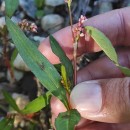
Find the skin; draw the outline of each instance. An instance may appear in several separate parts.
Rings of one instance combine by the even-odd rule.
[[[118,50],[119,61],[121,65],[128,67],[130,67],[130,50],[129,46],[130,42],[130,17],[129,13],[130,11],[130,7],[126,8],[125,8],[118,10],[116,10],[103,14],[93,17],[84,22],[84,26],[93,26],[97,28],[103,32],[111,41],[113,45],[118,47],[117,52]],[[111,85],[117,80],[118,80],[119,84],[119,88],[126,85],[129,92],[129,87],[130,79],[128,78],[125,79],[125,83],[123,82],[122,84],[122,79],[124,76],[117,67],[115,67],[113,63],[106,57],[103,57],[99,59],[90,64],[89,65],[78,72],[78,83],[85,81],[96,80],[98,81],[96,82],[106,82],[102,79],[105,79],[109,84],[107,85],[111,87]],[[114,119],[110,122],[112,123],[107,123],[108,121],[107,116],[104,118],[97,117],[97,119],[92,119],[95,120],[91,121],[87,119],[82,119],[76,128],[76,130],[125,130],[130,128],[129,119],[126,121],[127,116],[121,116],[119,121],[119,114],[121,114],[117,112],[115,116],[113,117]],[[54,36],[60,44],[66,53],[69,58],[72,59],[73,46],[72,43],[72,37],[70,27],[67,27],[54,34]],[[86,52],[97,52],[101,50],[99,46],[90,38],[90,40],[86,42],[84,39],[81,39],[79,43],[78,55],[80,55]],[[59,60],[52,52],[50,48],[50,46],[48,38],[47,38],[40,44],[39,49],[43,55],[44,55],[48,58],[50,62],[54,64],[59,62]],[[52,117],[53,124],[55,119],[59,113],[62,112],[66,111],[65,107],[63,105],[57,98],[54,97],[51,99]],[[111,94],[110,92],[108,98],[107,100],[111,100]],[[105,85],[101,86],[105,89],[107,89]],[[112,80],[112,78],[119,78],[119,79]],[[125,125],[120,123],[125,122]],[[103,121],[101,122],[94,122],[97,121]],[[125,92],[124,94],[124,99],[125,97]],[[110,83],[107,81],[111,81]],[[123,109],[124,111],[125,113],[125,109]],[[119,47],[122,46],[121,48]],[[114,97],[117,98],[119,97]],[[127,98],[126,101],[127,103]]]

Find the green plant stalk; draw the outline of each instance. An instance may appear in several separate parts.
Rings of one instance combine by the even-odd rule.
[[[73,41],[74,43],[74,39],[73,26],[72,15],[71,6],[68,6],[69,13],[69,17],[70,21],[71,30]]]
[[[74,67],[74,87],[77,83],[77,62],[76,64],[77,60],[77,41],[74,36],[73,29],[72,15],[71,8],[70,4],[68,4],[69,14],[70,21],[71,29],[72,36],[73,46],[74,47],[73,50],[74,48],[73,53]]]

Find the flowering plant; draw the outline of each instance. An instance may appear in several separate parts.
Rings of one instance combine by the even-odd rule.
[[[74,65],[72,65],[71,61],[70,61],[61,47],[53,36],[50,36],[50,43],[53,53],[58,56],[61,62],[60,70],[60,74],[57,70],[47,59],[47,58],[40,53],[37,49],[35,45],[29,40],[23,32],[22,30],[26,29],[27,30],[36,31],[37,27],[36,28],[35,24],[29,23],[25,20],[20,23],[17,25],[11,21],[12,14],[13,14],[15,10],[18,5],[17,0],[13,0],[15,6],[14,6],[10,8],[10,4],[11,0],[6,0],[6,22],[8,30],[13,41],[20,54],[26,63],[30,68],[31,70],[39,80],[43,86],[45,86],[48,91],[45,95],[42,95],[37,98],[31,102],[22,110],[20,110],[12,98],[8,93],[4,92],[3,92],[6,99],[13,108],[19,113],[23,116],[27,116],[27,115],[35,113],[39,111],[47,105],[48,105],[50,100],[49,100],[52,95],[56,97],[63,103],[67,110],[66,112],[62,113],[60,113],[58,117],[56,119],[55,124],[56,130],[69,130],[74,130],[76,125],[77,125],[80,120],[80,115],[76,109],[72,109],[72,108],[69,102],[69,97],[72,89],[77,83],[77,69],[76,65],[78,45],[79,40],[81,37],[88,41],[88,37],[89,37],[93,38],[96,42],[102,49],[110,59],[114,62],[117,67],[119,67],[124,74],[130,76],[130,70],[127,68],[120,66],[116,52],[111,43],[109,39],[101,32],[95,28],[90,26],[83,27],[85,26],[83,24],[85,20],[87,20],[85,16],[81,16],[78,23],[73,27],[71,12],[71,5],[72,1],[70,0],[65,0],[68,6],[70,19],[71,28],[73,43],[73,53]],[[12,129],[12,125],[14,119],[15,115],[11,116],[8,116],[0,122],[0,128],[2,129],[4,128],[6,124],[12,124],[8,125],[8,130]]]

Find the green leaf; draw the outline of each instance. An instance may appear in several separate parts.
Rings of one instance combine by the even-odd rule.
[[[95,28],[90,26],[86,26],[85,28],[87,32],[95,41],[101,48],[106,54],[114,63],[118,64],[118,58],[115,50],[111,43],[111,42],[102,32]]]
[[[50,96],[51,98],[51,94],[52,93],[48,92],[47,93],[41,96],[40,96],[25,106],[25,107],[22,111],[23,114],[29,114],[34,113],[39,111],[43,108],[47,106],[49,104]]]
[[[55,96],[61,100],[61,103],[62,101],[67,109],[68,111],[70,109],[69,106],[68,100],[66,96],[66,92],[64,88],[65,87],[61,87],[56,90],[52,92],[54,96]],[[60,92],[60,93],[59,94],[59,92]],[[64,98],[63,99],[63,97],[64,97]]]
[[[130,76],[130,69],[126,67],[123,67],[119,65],[116,66],[119,67],[119,68],[125,76]]]
[[[12,22],[8,17],[7,20],[7,26],[10,33],[11,37],[19,52],[23,59],[32,71],[41,82],[48,90],[52,91],[60,87],[61,87],[61,82],[60,84],[61,78],[60,76],[52,64],[50,64],[50,62],[38,51],[36,47],[24,34],[19,28],[19,27]]]
[[[61,62],[65,67],[66,69],[67,76],[71,82],[73,78],[73,67],[71,62],[68,57],[67,57],[65,53],[59,44],[53,36],[48,37],[50,38],[50,43],[53,53],[57,56],[58,56]]]
[[[19,0],[5,0],[5,5],[6,15],[9,17],[11,17],[15,11],[18,7],[19,3]]]
[[[64,85],[68,93],[70,94],[70,89],[67,77],[66,73],[66,69],[62,64],[61,69],[61,73],[62,79],[64,83]]]
[[[14,120],[13,119],[9,119],[5,118],[1,120],[0,123],[0,130],[11,130],[13,128],[13,124]]]
[[[21,113],[21,111],[18,107],[15,101],[9,93],[3,90],[3,94],[5,99],[13,109],[20,113]]]
[[[62,87],[61,82],[61,77],[60,75],[55,68],[47,59],[47,58],[40,53],[37,48],[25,35],[20,29],[17,25],[15,25],[7,16],[6,18],[6,22],[8,29],[13,41],[17,48],[21,56],[25,62],[31,70],[39,80],[42,84],[44,86],[45,86],[54,96],[53,91],[56,91],[57,89]],[[58,91],[59,94],[61,99],[64,99],[61,101],[64,101],[63,103],[65,103],[65,96],[64,98],[60,93],[60,91]]]
[[[78,114],[77,110],[73,109],[72,110],[62,113],[59,114],[55,121],[56,130],[62,130],[60,129],[65,130],[74,130],[75,126],[76,125],[77,125],[80,120],[80,117],[81,119],[79,112]]]
[[[121,67],[123,66],[119,65],[118,61],[118,57],[115,50],[110,41],[102,32],[95,28],[90,26],[86,26],[85,28],[88,33],[96,42],[106,54],[114,63],[122,72],[124,75],[129,76],[130,76],[130,69],[126,67]]]

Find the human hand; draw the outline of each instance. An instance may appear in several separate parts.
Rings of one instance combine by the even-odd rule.
[[[121,123],[125,122],[130,123],[130,105],[129,90],[130,78],[124,78],[122,74],[118,68],[114,66],[114,65],[108,58],[104,57],[92,63],[85,68],[78,72],[78,80],[79,84],[74,88],[71,94],[70,100],[72,107],[77,109],[84,118],[77,127],[76,130],[105,130],[109,129],[114,130],[125,130],[130,128],[130,124],[106,124],[109,123]],[[85,25],[93,26],[97,28],[106,34],[106,36],[110,39],[114,46],[120,46],[120,45],[124,46],[129,46],[130,40],[129,33],[130,35],[130,23],[129,25],[130,18],[129,14],[130,8],[125,8],[123,9],[114,11],[94,17],[85,22]],[[62,30],[53,35],[59,42],[67,54],[67,56],[72,60],[72,48],[73,50],[70,27]],[[80,41],[79,45],[78,56],[85,52],[96,52],[100,50],[97,44],[91,39],[86,44],[84,40]],[[53,54],[50,48],[48,38],[39,46],[39,50],[53,63],[58,63],[59,61],[57,57]],[[56,98],[52,98],[52,102],[51,106],[53,115],[53,121],[59,113],[65,111],[63,104]],[[129,47],[119,50],[119,61],[121,65],[129,67]],[[90,123],[87,119],[96,121],[105,122],[107,123],[102,123],[96,122]],[[79,83],[84,81],[84,83]]]

